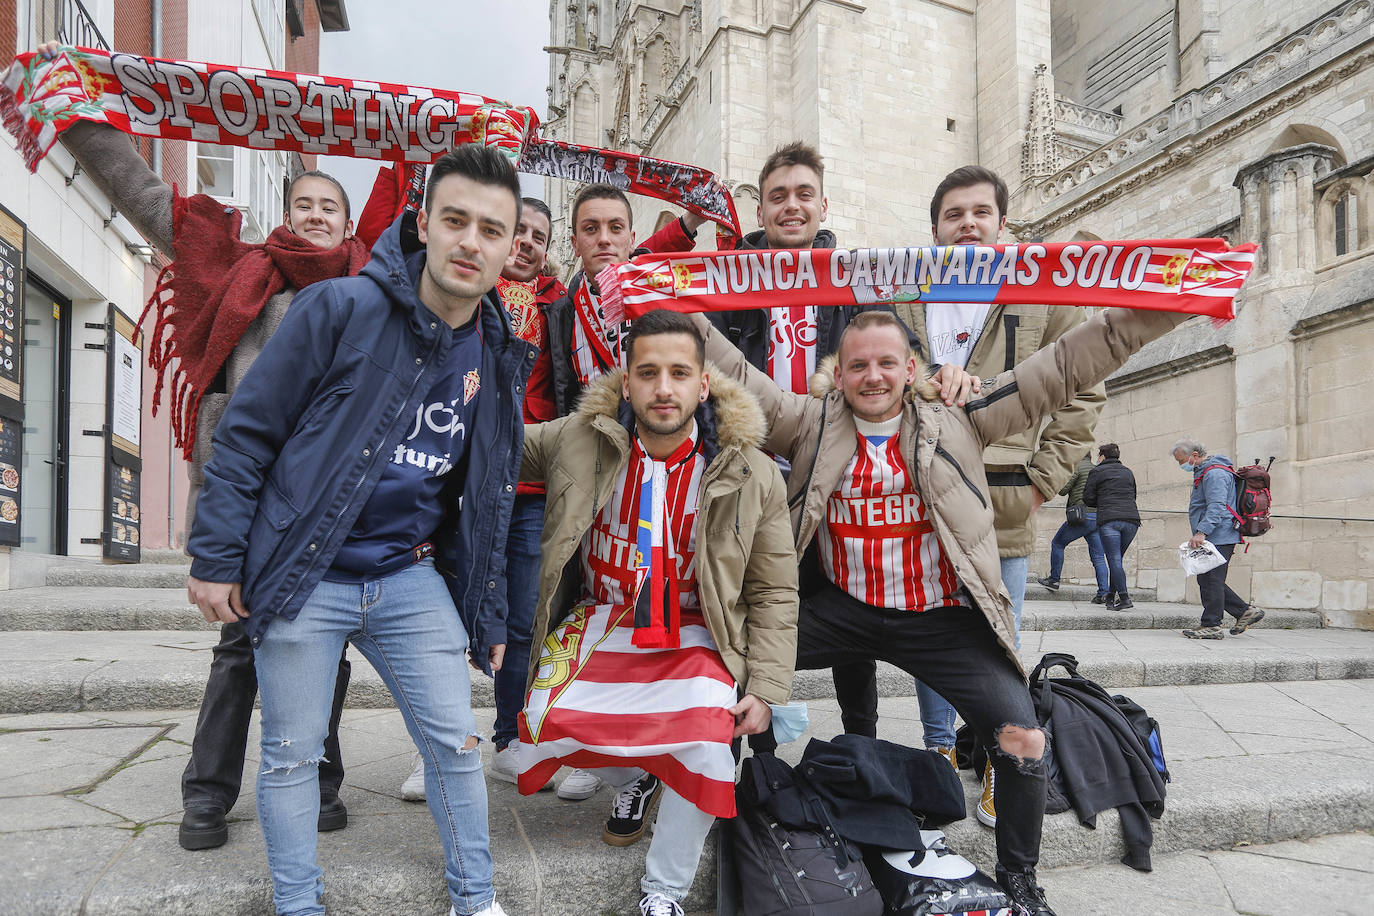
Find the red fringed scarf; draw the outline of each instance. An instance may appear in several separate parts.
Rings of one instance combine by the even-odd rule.
[[[239,237],[242,213],[203,194],[185,198],[177,195],[173,201],[174,262],[163,270],[139,323],[153,310],[156,318],[149,340],[148,365],[159,372],[152,401],[155,415],[161,403],[164,383],[170,379],[171,430],[185,460],[192,460],[200,401],[251,322],[272,296],[288,288],[299,290],[321,280],[354,275],[368,262],[369,250],[355,237],[332,249],[322,249],[279,226],[262,245],[244,243]],[[169,371],[173,358],[178,364]]]

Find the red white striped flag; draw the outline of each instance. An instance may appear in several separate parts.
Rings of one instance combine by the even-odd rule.
[[[521,750],[520,793],[535,794],[563,765],[585,768],[634,766],[650,772],[703,811],[719,817],[734,817],[734,761],[730,748],[735,722],[728,710],[736,703],[736,684],[721,659],[699,611],[682,609],[679,649],[646,649],[633,646],[634,606],[580,606],[544,640],[535,682],[519,719]]]

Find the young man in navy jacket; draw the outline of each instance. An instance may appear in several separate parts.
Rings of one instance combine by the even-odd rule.
[[[258,805],[278,915],[323,914],[323,880],[316,859],[317,784],[338,656],[346,640],[353,643],[383,676],[425,761],[428,800],[443,845],[453,914],[502,916],[493,891],[485,788],[465,658],[487,671],[501,667],[505,645],[505,545],[522,440],[521,403],[536,349],[512,333],[505,309],[491,290],[509,253],[520,212],[519,184],[511,164],[494,150],[465,145],[434,164],[418,229],[424,251],[402,253],[398,223],[386,231],[359,277],[317,283],[303,291],[235,394],[218,428],[187,550],[194,557],[187,591],[208,621],[247,620],[263,702]]]

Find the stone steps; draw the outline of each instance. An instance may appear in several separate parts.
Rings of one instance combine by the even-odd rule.
[[[12,631],[0,643],[0,713],[194,708],[199,705],[217,632],[211,631]],[[1080,659],[1082,673],[1111,688],[1164,685],[1313,680],[1374,677],[1374,631],[1257,628],[1242,636],[1217,642],[1184,640],[1175,629],[1024,631],[1022,656],[1030,668],[1047,652],[1066,652]],[[390,708],[393,701],[375,672],[355,649],[349,653],[354,665],[348,705],[360,708]],[[804,701],[834,696],[829,671],[798,672],[793,696]],[[914,691],[912,679],[896,668],[879,665],[879,694],[886,697],[911,697]],[[491,680],[479,677],[474,680],[473,700],[478,706],[492,705]]]
[[[0,853],[12,866],[0,874],[0,901],[24,914],[248,914],[269,911],[270,890],[252,803],[257,733],[252,731],[244,789],[227,847],[193,854],[175,846],[180,803],[175,790],[196,716],[190,709],[0,717],[0,752],[9,763],[0,824],[24,822],[27,829],[0,828]],[[1165,816],[1154,824],[1154,855],[1162,861],[1176,851],[1214,849],[1368,830],[1374,822],[1374,679],[1136,688],[1130,695],[1160,720],[1173,776]],[[446,913],[439,846],[427,807],[398,801],[398,785],[410,769],[411,743],[395,710],[349,710],[340,729],[347,772],[343,796],[351,811],[348,829],[319,837],[331,914]],[[492,845],[499,898],[512,916],[595,916],[633,913],[647,843],[613,850],[598,838],[610,799],[605,789],[584,803],[562,802],[548,792],[522,799],[509,784],[488,779]],[[1107,894],[1118,881],[1150,887],[1149,878],[1115,863],[1123,851],[1116,812],[1108,811],[1088,831],[1069,812],[1046,818],[1041,867],[1051,903],[1056,903],[1058,868],[1093,866]],[[993,834],[970,817],[947,828],[951,846],[991,873]],[[920,725],[906,700],[882,700],[881,737],[918,745]],[[688,909],[710,911],[715,887],[714,834],[703,857]],[[834,701],[814,702],[809,736],[830,737],[839,727]],[[1084,881],[1065,873],[1066,902],[1083,899]],[[977,800],[978,784],[966,770],[963,779],[970,811]],[[779,751],[795,763],[807,737]],[[492,712],[482,708],[478,727],[489,728]]]
[[[205,622],[197,610],[187,603],[184,579],[177,587],[98,586],[50,586],[0,591],[0,631],[29,630],[216,630],[218,625]],[[1112,611],[1091,603],[1090,596],[1076,600],[1026,601],[1021,622],[1024,630],[1178,629],[1198,623],[1199,606],[1139,600],[1131,610]],[[1322,627],[1321,616],[1311,611],[1270,610],[1263,625],[1267,628],[1302,629]]]
[[[76,564],[51,566],[46,573],[45,580],[47,586],[77,586],[143,588],[179,588],[184,591],[190,568],[189,562],[173,563],[158,563],[118,565],[114,564]]]

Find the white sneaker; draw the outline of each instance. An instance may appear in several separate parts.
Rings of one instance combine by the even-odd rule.
[[[581,769],[574,769],[568,776],[564,778],[557,791],[557,797],[566,800],[586,800],[596,793],[602,784],[601,778],[592,772]]]
[[[499,903],[494,900],[489,906],[473,916],[509,916]],[[455,908],[451,907],[450,916],[457,916]]]
[[[514,740],[493,755],[488,771],[490,776],[517,785],[520,771],[520,750],[522,746],[518,740]],[[541,787],[541,791],[554,788],[551,781]]]
[[[425,777],[425,765],[422,757],[417,751],[414,755],[414,767],[411,773],[403,782],[400,789],[400,796],[403,801],[422,802],[426,800]]]
[[[680,905],[672,899],[657,893],[646,893],[640,898],[639,907],[641,916],[683,916],[684,912]]]

